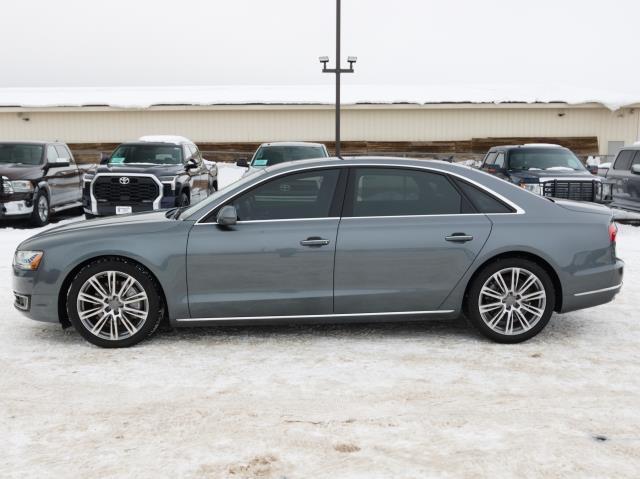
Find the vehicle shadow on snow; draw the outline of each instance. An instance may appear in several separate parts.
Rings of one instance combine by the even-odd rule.
[[[482,336],[462,317],[455,320],[427,320],[423,321],[326,324],[286,324],[177,328],[157,331],[152,338],[139,344],[136,348],[178,346],[182,343],[203,345],[210,342],[213,347],[220,342],[253,340],[311,341],[315,339],[332,339],[356,341],[363,340],[375,340],[379,341],[405,339],[439,342],[445,341],[495,344]],[[562,343],[567,340],[574,340],[588,333],[590,321],[577,315],[556,315],[542,332],[527,343],[552,342]],[[40,341],[62,344],[83,343],[91,347],[72,327],[62,331],[59,326],[51,324],[38,327],[34,335]]]
[[[29,219],[3,219],[0,223],[0,230],[5,229],[35,230],[41,229],[41,227],[36,227],[30,224]],[[67,220],[78,218],[84,214],[84,210],[80,207],[78,208],[70,209],[51,216],[50,221],[50,225],[55,225],[60,222]]]

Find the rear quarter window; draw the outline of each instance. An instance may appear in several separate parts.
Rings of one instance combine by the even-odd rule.
[[[514,212],[513,209],[488,193],[462,180],[455,179],[457,185],[463,193],[472,204],[478,212],[485,213],[510,213]]]

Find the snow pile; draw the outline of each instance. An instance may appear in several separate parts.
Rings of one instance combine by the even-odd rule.
[[[334,87],[330,84],[318,85],[284,85],[266,86],[256,85],[169,87],[128,87],[42,88],[0,88],[0,105],[5,107],[110,106],[116,108],[147,108],[154,105],[197,105],[296,104],[334,104]],[[613,110],[640,103],[640,93],[625,93],[559,85],[447,85],[361,85],[345,83],[343,87],[342,100],[344,104],[415,104],[420,105],[446,103],[557,103],[572,104],[599,103]]]

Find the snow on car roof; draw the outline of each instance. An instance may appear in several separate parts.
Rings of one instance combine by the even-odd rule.
[[[24,108],[102,106],[117,108],[138,108],[181,106],[244,105],[296,105],[331,105],[334,101],[334,87],[330,84],[318,85],[232,85],[176,87],[128,87],[0,88],[0,107],[20,107]],[[592,103],[600,103],[613,111],[622,107],[640,104],[640,93],[623,93],[613,90],[603,90],[562,85],[525,85],[495,84],[467,85],[457,84],[439,85],[435,84],[419,85],[367,85],[343,84],[342,100],[345,105],[368,104],[404,104],[417,105],[440,104],[488,104],[519,103],[528,104],[541,103],[574,105]]]
[[[324,145],[320,143],[302,142],[270,142],[268,143],[264,143],[260,145],[260,147],[279,146],[297,146],[318,147],[323,147]]]
[[[165,143],[179,144],[186,143],[194,143],[186,137],[175,135],[147,135],[139,138],[138,141],[142,142]]]

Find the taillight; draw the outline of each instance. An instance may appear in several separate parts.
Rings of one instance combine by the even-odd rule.
[[[617,225],[613,222],[611,222],[608,229],[611,244],[616,242],[616,240],[618,230]]]

